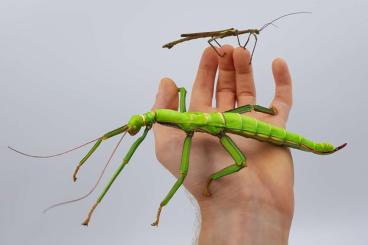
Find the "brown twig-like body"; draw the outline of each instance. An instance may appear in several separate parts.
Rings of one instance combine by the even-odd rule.
[[[169,49],[178,44],[187,41],[195,39],[211,37],[208,41],[209,44],[215,51],[219,56],[223,57],[226,54],[220,54],[216,48],[212,43],[212,41],[216,42],[216,43],[221,49],[221,46],[217,39],[221,39],[225,37],[234,36],[236,36],[238,41],[239,46],[245,48],[247,45],[252,35],[255,37],[255,43],[252,52],[250,62],[251,63],[254,51],[256,46],[257,40],[257,35],[261,32],[257,29],[253,29],[239,30],[233,28],[229,28],[229,29],[222,30],[209,32],[205,32],[191,33],[181,34],[182,38],[169,43],[163,45],[163,48],[167,48]],[[239,35],[243,34],[247,34],[245,33],[249,33],[246,43],[243,45],[241,45],[239,37]]]
[[[257,35],[259,35],[261,31],[274,22],[282,18],[290,15],[306,13],[311,13],[309,12],[295,12],[293,13],[285,14],[269,22],[264,25],[259,29],[250,29],[240,30],[233,28],[226,29],[215,31],[205,32],[189,33],[181,34],[182,38],[168,43],[163,45],[163,48],[167,48],[170,49],[174,46],[180,43],[196,39],[203,38],[210,38],[208,41],[209,44],[215,51],[219,56],[224,57],[225,53],[220,54],[216,48],[212,43],[213,40],[221,49],[221,44],[216,40],[231,36],[236,36],[239,46],[245,48],[250,40],[251,35],[255,37],[255,43],[253,47],[251,55],[250,62],[251,63],[255,48],[258,40]],[[241,45],[239,37],[242,34],[249,34],[246,41],[244,45]]]

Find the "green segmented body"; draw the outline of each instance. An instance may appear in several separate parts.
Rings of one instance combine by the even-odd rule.
[[[346,143],[336,147],[328,143],[316,143],[300,135],[284,129],[245,115],[243,113],[255,111],[275,116],[276,112],[273,108],[268,108],[258,105],[246,105],[224,112],[187,112],[185,103],[186,91],[184,88],[179,88],[179,111],[164,109],[160,109],[142,114],[133,115],[127,124],[111,131],[94,140],[72,149],[58,154],[46,156],[37,156],[24,153],[9,147],[11,149],[19,153],[30,157],[47,158],[57,156],[80,148],[85,145],[95,142],[92,148],[79,163],[76,168],[73,175],[73,181],[77,180],[77,174],[80,168],[104,141],[120,134],[123,134],[120,140],[105,166],[105,169],[109,163],[113,154],[126,133],[133,135],[137,134],[141,128],[145,128],[143,133],[132,145],[115,172],[92,207],[82,225],[88,225],[92,214],[98,205],[102,200],[118,176],[128,163],[139,146],[144,140],[153,124],[157,123],[168,126],[174,127],[187,133],[183,145],[179,176],[177,180],[160,204],[155,221],[152,225],[157,226],[159,222],[160,215],[163,207],[167,205],[178,189],[183,184],[189,169],[189,158],[193,135],[198,132],[210,134],[219,138],[219,142],[231,157],[235,161],[230,165],[217,171],[210,175],[204,190],[203,194],[208,196],[211,195],[209,189],[211,182],[234,173],[247,166],[247,158],[237,145],[227,134],[234,134],[282,146],[290,147],[318,154],[331,154],[345,147]],[[52,205],[51,208],[68,203],[78,201],[88,196],[96,187],[102,176],[103,171],[95,186],[85,195],[76,199]]]
[[[275,144],[289,147],[318,154],[328,154],[335,151],[336,147],[328,143],[316,143],[296,133],[272,125],[248,116],[237,113],[226,112],[222,113],[218,112],[209,113],[193,112],[181,112],[165,109],[159,109],[153,112],[149,112],[155,114],[156,122],[180,128],[186,131],[193,131],[209,133],[209,134],[217,136],[223,133],[231,133]]]

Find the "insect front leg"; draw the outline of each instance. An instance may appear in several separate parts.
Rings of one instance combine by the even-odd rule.
[[[254,46],[252,50],[251,56],[249,64],[251,64],[252,60],[252,59],[254,52],[257,42],[258,39],[256,34],[254,32],[250,32],[248,36],[247,40],[244,45],[241,45],[240,42],[239,37],[240,36],[236,35],[237,37],[239,46],[243,47],[245,49],[250,40],[250,37],[253,36],[255,37],[255,42]]]
[[[253,55],[255,50],[258,39],[256,34],[252,33],[252,34],[255,38],[255,43],[253,47],[250,60],[249,64],[253,63],[252,62]]]
[[[162,209],[170,200],[184,181],[188,171],[189,166],[189,162],[190,150],[192,141],[193,133],[191,132],[189,133],[188,133],[184,141],[182,155],[181,159],[180,172],[179,176],[173,187],[171,189],[167,195],[161,203],[157,213],[156,221],[150,225],[154,226],[158,226]]]
[[[244,155],[236,145],[234,141],[228,136],[224,134],[224,135],[220,137],[220,142],[226,150],[234,160],[234,164],[228,166],[219,171],[216,172],[210,176],[204,191],[203,194],[207,196],[211,196],[211,194],[209,190],[211,184],[213,180],[217,180],[224,176],[234,173],[245,167],[246,167],[246,158]]]
[[[102,142],[103,141],[110,138],[120,134],[127,130],[127,126],[123,126],[121,127],[116,129],[109,132],[105,134],[96,141],[96,142],[87,154],[82,159],[77,166],[73,174],[73,181],[75,182],[77,179],[77,174],[80,168],[88,159],[96,150],[100,145]]]
[[[142,143],[151,127],[146,127],[145,131],[144,132],[133,144],[125,156],[122,163],[121,164],[115,172],[102,192],[95,203],[90,210],[86,218],[83,222],[82,225],[86,225],[87,226],[94,211],[97,206],[102,200],[106,194],[117,177],[123,169],[126,166],[136,150],[139,146]]]

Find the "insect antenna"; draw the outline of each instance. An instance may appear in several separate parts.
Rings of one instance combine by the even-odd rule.
[[[275,19],[270,22],[267,23],[260,28],[259,31],[260,32],[264,29],[270,25],[274,25],[273,23],[278,20],[287,16],[298,14],[308,14],[313,12],[302,11],[300,12],[295,12],[286,14],[279,17]]]
[[[58,156],[63,155],[76,150],[94,142],[95,142],[101,138],[101,137],[94,139],[83,144],[70,149],[63,152],[51,155],[34,155],[23,152],[14,148],[10,146],[8,146],[9,149],[17,153],[28,157],[37,158],[50,158]]]
[[[51,209],[53,209],[53,208],[67,204],[73,203],[84,199],[90,195],[96,189],[102,178],[104,174],[116,151],[126,134],[128,132],[126,131],[125,131],[119,140],[112,152],[109,158],[101,172],[98,178],[98,179],[94,185],[90,190],[89,192],[88,192],[84,195],[78,198],[54,204],[50,206],[43,211],[43,213],[45,213]]]

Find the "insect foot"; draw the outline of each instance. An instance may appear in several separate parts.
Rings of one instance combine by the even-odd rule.
[[[162,209],[162,207],[161,204],[157,212],[157,214],[156,221],[151,224],[151,226],[156,226],[157,228],[159,223],[160,217],[160,216]]]
[[[76,182],[77,180],[77,173],[78,173],[81,166],[81,164],[78,164],[78,165],[75,170],[73,174],[73,182]]]
[[[207,197],[211,197],[212,195],[209,189],[210,185],[212,181],[211,177],[208,181],[208,182],[203,192],[203,195]]]
[[[98,202],[94,204],[88,214],[86,218],[83,222],[82,225],[87,226],[88,226],[90,220],[93,212],[97,206],[98,204]]]

